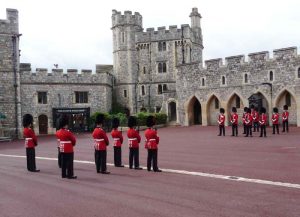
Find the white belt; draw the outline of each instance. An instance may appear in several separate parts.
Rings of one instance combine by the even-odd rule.
[[[114,141],[116,141],[120,140],[120,138],[113,138]]]
[[[71,143],[71,141],[60,141],[60,144],[64,144]]]
[[[33,140],[32,138],[25,138],[26,141]]]
[[[137,138],[130,138],[127,140],[132,141],[137,140]]]
[[[156,139],[150,139],[147,141],[156,141]]]
[[[99,142],[104,141],[104,139],[94,139],[95,142]]]

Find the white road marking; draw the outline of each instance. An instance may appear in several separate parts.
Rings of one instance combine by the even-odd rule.
[[[219,179],[234,181],[241,182],[253,183],[260,184],[276,186],[300,189],[300,184],[288,183],[265,180],[257,179],[243,178],[245,177],[230,176],[215,174],[206,173],[200,172],[196,172],[183,170],[167,169],[160,169],[164,172],[188,175],[205,177]],[[0,157],[24,158],[26,158],[26,156],[16,155],[12,155],[0,154]],[[74,160],[75,163],[90,164],[95,164],[95,162],[90,161]],[[41,157],[36,157],[36,159],[47,160],[53,161],[57,161],[57,158]],[[114,164],[108,163],[107,164],[107,165],[112,166],[114,166]],[[145,167],[143,167],[143,169],[148,169]],[[125,165],[126,168],[129,165]]]

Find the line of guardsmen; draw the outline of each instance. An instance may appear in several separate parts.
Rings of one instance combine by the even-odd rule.
[[[58,124],[58,129],[56,133],[58,150],[58,165],[61,170],[61,178],[75,179],[78,177],[74,175],[73,162],[74,164],[74,147],[76,144],[76,139],[73,133],[68,128],[69,121],[68,116],[64,115],[60,117]],[[106,133],[103,128],[104,118],[104,114],[97,114],[95,122],[96,126],[92,134],[94,142],[94,154],[96,169],[96,173],[109,174],[111,173],[107,169],[106,163],[107,155],[107,146],[110,144]],[[163,172],[158,168],[157,161],[159,138],[157,134],[157,130],[154,128],[155,124],[155,120],[154,116],[148,116],[146,122],[147,128],[144,133],[146,138],[145,147],[148,151],[147,164],[147,170],[151,172],[151,166],[154,172]],[[24,129],[23,133],[25,140],[27,163],[27,169],[31,172],[39,172],[40,170],[36,169],[35,156],[35,148],[37,145],[37,138],[33,130],[33,116],[27,113],[23,118],[23,125]],[[128,120],[128,129],[127,133],[129,150],[129,169],[143,170],[142,169],[139,164],[139,143],[141,142],[141,138],[139,134],[139,130],[136,129],[137,123],[136,117],[130,116]],[[122,164],[122,149],[123,139],[122,132],[118,130],[119,125],[120,123],[118,118],[114,118],[112,121],[112,128],[111,135],[113,139],[114,155],[114,163],[115,167],[125,167]]]
[[[244,111],[242,116],[242,120],[245,137],[252,137],[252,126],[253,128],[253,132],[260,132],[260,137],[266,137],[266,129],[267,121],[266,108],[262,107],[259,114],[257,107],[256,109],[252,104],[251,108],[244,107]],[[232,128],[232,136],[238,136],[238,116],[236,107],[232,107],[232,111],[230,115],[230,121]],[[220,112],[217,120],[219,127],[219,132],[218,136],[225,136],[225,112],[224,108],[220,108]],[[274,135],[276,131],[279,135],[279,118],[280,116],[278,112],[278,108],[274,107],[271,118],[273,130]],[[289,126],[288,122],[289,114],[287,105],[284,105],[283,108],[284,110],[282,114],[282,122],[283,128],[282,132],[289,132]]]

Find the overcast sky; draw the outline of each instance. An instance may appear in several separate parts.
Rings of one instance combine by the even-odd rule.
[[[6,19],[6,8],[16,8],[19,12],[19,27],[22,34],[20,46],[21,52],[21,62],[31,63],[33,68],[53,68],[53,64],[57,63],[60,68],[91,69],[95,70],[95,64],[112,64],[112,42],[111,21],[112,8],[123,12],[127,10],[140,13],[143,17],[143,28],[147,28],[173,25],[190,24],[189,15],[193,7],[197,7],[202,17],[201,23],[204,41],[204,60],[215,58],[223,58],[227,56],[245,54],[268,50],[272,57],[272,50],[285,47],[297,46],[299,50],[300,38],[300,0],[273,1],[253,0],[244,1],[240,0],[186,0],[182,1],[142,0],[110,0],[106,1],[94,0],[0,0],[0,19]]]

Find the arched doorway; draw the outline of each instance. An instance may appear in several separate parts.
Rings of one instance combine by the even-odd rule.
[[[193,125],[202,124],[202,116],[201,105],[197,98],[194,96],[190,101],[188,108],[188,115],[189,125]]]
[[[284,113],[283,112],[283,106],[286,105],[288,106],[289,116],[289,124],[297,125],[297,107],[295,99],[291,93],[289,91],[285,90],[278,96],[278,97],[275,103],[275,105],[278,109],[280,114]]]
[[[245,105],[243,103],[242,99],[235,93],[229,98],[227,106],[227,111],[225,111],[228,115],[229,118],[232,110],[232,107],[236,107],[237,109],[237,113],[240,118],[239,119],[240,124],[242,121],[243,110]]]
[[[267,100],[263,94],[259,92],[256,93],[252,95],[248,98],[249,103],[249,107],[253,106],[252,105],[257,108],[258,108],[258,111],[260,111],[261,107],[267,108],[266,109],[268,115],[269,107],[269,105]]]
[[[177,119],[176,103],[174,102],[170,102],[168,106],[168,111],[169,121],[176,121]]]
[[[48,117],[45,115],[41,115],[38,117],[39,127],[39,134],[48,134]]]
[[[207,119],[208,125],[217,125],[217,116],[219,112],[220,106],[220,102],[218,98],[214,95],[208,100],[207,105]]]

